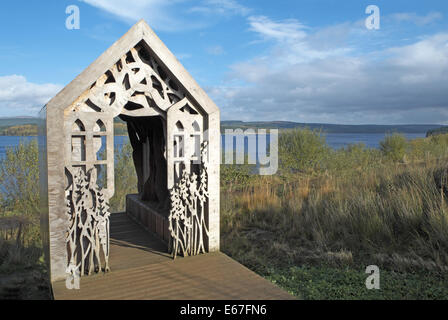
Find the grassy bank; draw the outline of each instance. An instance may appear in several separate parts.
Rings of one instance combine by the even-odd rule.
[[[280,169],[278,175],[266,177],[248,175],[251,169],[244,166],[223,168],[223,190],[221,214],[222,220],[222,249],[232,257],[293,293],[308,299],[359,299],[369,298],[422,299],[448,299],[448,209],[447,205],[448,187],[448,135],[408,141],[399,135],[388,136],[382,141],[380,150],[372,150],[359,145],[336,151],[329,148],[320,132],[294,130],[280,137]],[[368,275],[364,273],[367,265],[379,265],[382,276],[382,290],[368,291],[364,284]]]
[[[389,135],[381,143],[381,149],[371,149],[356,144],[340,150],[329,149],[321,132],[300,129],[283,132],[279,140],[280,167],[277,175],[264,177],[251,174],[252,167],[222,165],[221,170],[221,234],[222,251],[297,296],[306,299],[448,299],[448,286],[448,135],[442,135],[408,141],[401,135]],[[0,279],[7,280],[9,289],[0,295],[23,298],[40,297],[47,295],[46,288],[37,286],[47,276],[43,267],[37,213],[37,147],[34,141],[8,151],[7,157],[0,164],[0,190],[10,190],[1,193],[0,236]],[[124,209],[124,196],[135,191],[136,181],[130,146],[126,145],[115,157],[116,191],[111,201],[112,212]],[[381,290],[367,290],[364,284],[367,277],[365,267],[377,264],[380,268]],[[32,284],[39,288],[35,293],[19,289]]]
[[[438,182],[446,178],[446,165],[435,164],[422,166],[393,167],[388,170],[374,170],[346,176],[332,175],[296,177],[294,183],[275,181],[271,178],[259,179],[239,190],[226,191],[222,198],[222,250],[255,271],[275,281],[286,289],[307,298],[337,299],[348,298],[448,298],[448,249],[448,214],[446,204],[446,189],[440,188]],[[367,265],[378,265],[381,270],[383,288],[376,293],[365,289],[364,282],[367,276],[364,272]]]

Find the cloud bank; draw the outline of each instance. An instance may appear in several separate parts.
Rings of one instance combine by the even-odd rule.
[[[37,114],[44,105],[58,92],[62,89],[62,85],[50,84],[37,84],[29,82],[27,80],[24,76],[16,75],[9,75],[7,76],[0,76],[0,116],[14,116],[18,115],[37,116]]]
[[[448,33],[439,33],[420,40],[410,45],[382,49],[375,52],[361,52],[348,45],[348,41],[326,46],[316,46],[316,37],[321,38],[320,42],[346,36],[353,26],[341,25],[313,32],[296,20],[275,21],[263,16],[248,18],[249,30],[256,33],[260,40],[273,42],[268,52],[253,59],[232,65],[228,83],[243,84],[238,86],[225,85],[219,87],[209,88],[209,92],[221,108],[224,119],[234,119],[236,114],[244,120],[287,120],[305,122],[358,123],[380,123],[389,124],[412,123],[437,123],[448,124]]]
[[[141,18],[146,19],[156,30],[175,31],[205,27],[215,17],[238,16],[245,20],[248,26],[246,30],[257,38],[248,45],[266,45],[270,48],[251,59],[231,65],[229,74],[221,86],[209,87],[208,91],[221,108],[224,119],[233,119],[235,114],[245,120],[289,120],[306,122],[361,123],[448,123],[448,32],[441,32],[422,38],[409,45],[390,44],[400,35],[382,29],[374,33],[365,29],[363,20],[312,28],[295,19],[274,20],[264,15],[253,15],[254,11],[235,0],[175,0],[171,1],[159,0],[80,0],[132,23]],[[403,12],[382,17],[391,29],[394,25],[405,23],[419,27],[431,25],[442,19],[443,15],[437,12],[422,14]],[[221,55],[230,49],[217,44],[206,48],[206,54]]]

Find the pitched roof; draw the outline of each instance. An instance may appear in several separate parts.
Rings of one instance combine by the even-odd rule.
[[[167,70],[169,70],[177,81],[181,83],[192,100],[199,104],[204,111],[209,114],[219,112],[219,109],[176,58],[173,54],[157,36],[144,20],[140,20],[123,36],[109,48],[87,68],[64,88],[53,98],[46,105],[48,113],[54,110],[64,110],[68,107],[80,96],[98,79],[105,73],[123,56],[132,48],[142,41],[146,43],[153,53],[161,62]]]

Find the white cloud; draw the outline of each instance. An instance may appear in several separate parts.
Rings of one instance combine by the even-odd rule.
[[[394,63],[397,65],[406,67],[431,68],[435,68],[439,70],[445,66],[448,66],[448,57],[447,53],[448,49],[448,33],[442,33],[420,41],[414,44],[402,47],[388,49],[389,52],[395,56]]]
[[[194,22],[185,20],[180,17],[178,6],[187,0],[172,0],[168,1],[162,0],[128,0],[124,1],[120,0],[79,0],[81,1],[105,11],[131,24],[141,19],[145,19],[154,29],[165,31],[174,31],[198,28],[203,24],[197,21]]]
[[[193,56],[191,54],[187,53],[175,53],[177,54],[173,54],[175,55],[177,59],[182,61],[183,60],[189,59]]]
[[[218,45],[214,46],[211,46],[206,48],[206,51],[208,54],[217,56],[222,55],[226,52],[225,51],[222,46]]]
[[[250,30],[257,33],[266,39],[280,41],[295,41],[300,40],[306,37],[305,26],[295,19],[290,19],[278,22],[273,21],[265,16],[249,16],[248,21],[250,26]]]
[[[337,48],[346,47],[348,41],[352,35],[354,30],[356,30],[358,34],[364,30],[364,23],[359,29],[359,25],[348,23],[340,23],[342,24],[333,25],[318,29],[313,33],[307,35],[307,44],[312,48],[322,51]]]
[[[274,44],[271,56],[253,59],[256,65],[262,60],[269,60],[271,64],[279,66],[309,61],[316,59],[323,59],[329,56],[340,55],[349,52],[351,49],[347,47],[334,46],[323,49],[315,46],[316,39],[311,38],[308,32],[309,28],[295,19],[291,19],[280,21],[274,21],[265,16],[248,16],[249,30],[255,32],[264,40],[273,42]],[[324,38],[328,38],[327,34]]]
[[[269,51],[253,59],[233,65],[229,77],[229,83],[237,83],[242,85],[219,86],[208,91],[222,109],[223,119],[234,119],[236,113],[244,120],[287,120],[303,122],[362,123],[448,123],[448,33],[437,34],[410,45],[379,50],[375,54],[350,51],[342,40],[329,46],[317,47],[314,42],[321,29],[313,33],[297,21],[293,20],[274,22],[263,16],[262,20],[249,18],[248,22],[252,31],[274,42]],[[337,28],[322,36],[327,37],[334,33],[341,34]]]
[[[11,75],[7,76],[0,76],[0,116],[17,115],[28,115],[35,116],[40,110],[56,93],[62,89],[62,85],[50,84],[37,84],[29,82],[27,80],[24,76],[16,75]]]
[[[233,14],[244,16],[248,15],[252,11],[251,9],[240,4],[234,0],[204,0],[201,5],[192,7],[188,12],[196,12],[204,14],[234,15]]]
[[[105,11],[131,24],[143,18],[152,27],[157,30],[166,31],[181,31],[202,28],[213,22],[212,16],[233,15],[245,15],[249,13],[250,9],[243,6],[234,0],[203,0],[199,2],[191,0],[128,0],[124,1],[120,0],[79,0]],[[202,17],[194,17],[193,14],[199,15]]]
[[[418,26],[422,26],[433,23],[434,22],[443,18],[442,14],[438,12],[431,12],[426,15],[422,16],[418,15],[415,13],[400,13],[392,14],[390,17],[394,20],[398,22],[410,22]]]

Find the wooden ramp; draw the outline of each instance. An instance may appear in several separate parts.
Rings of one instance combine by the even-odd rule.
[[[111,215],[111,241],[110,264],[112,271],[106,274],[100,274],[81,278],[80,290],[68,290],[63,281],[53,283],[53,290],[54,298],[58,300],[70,300],[74,299],[93,300],[119,300],[124,299],[141,300],[145,299],[156,300],[189,300],[202,299],[225,300],[294,299],[294,297],[222,253],[213,253],[184,258],[180,257],[174,261],[166,252],[166,245],[158,239],[148,233],[141,227],[129,219],[124,213]]]

